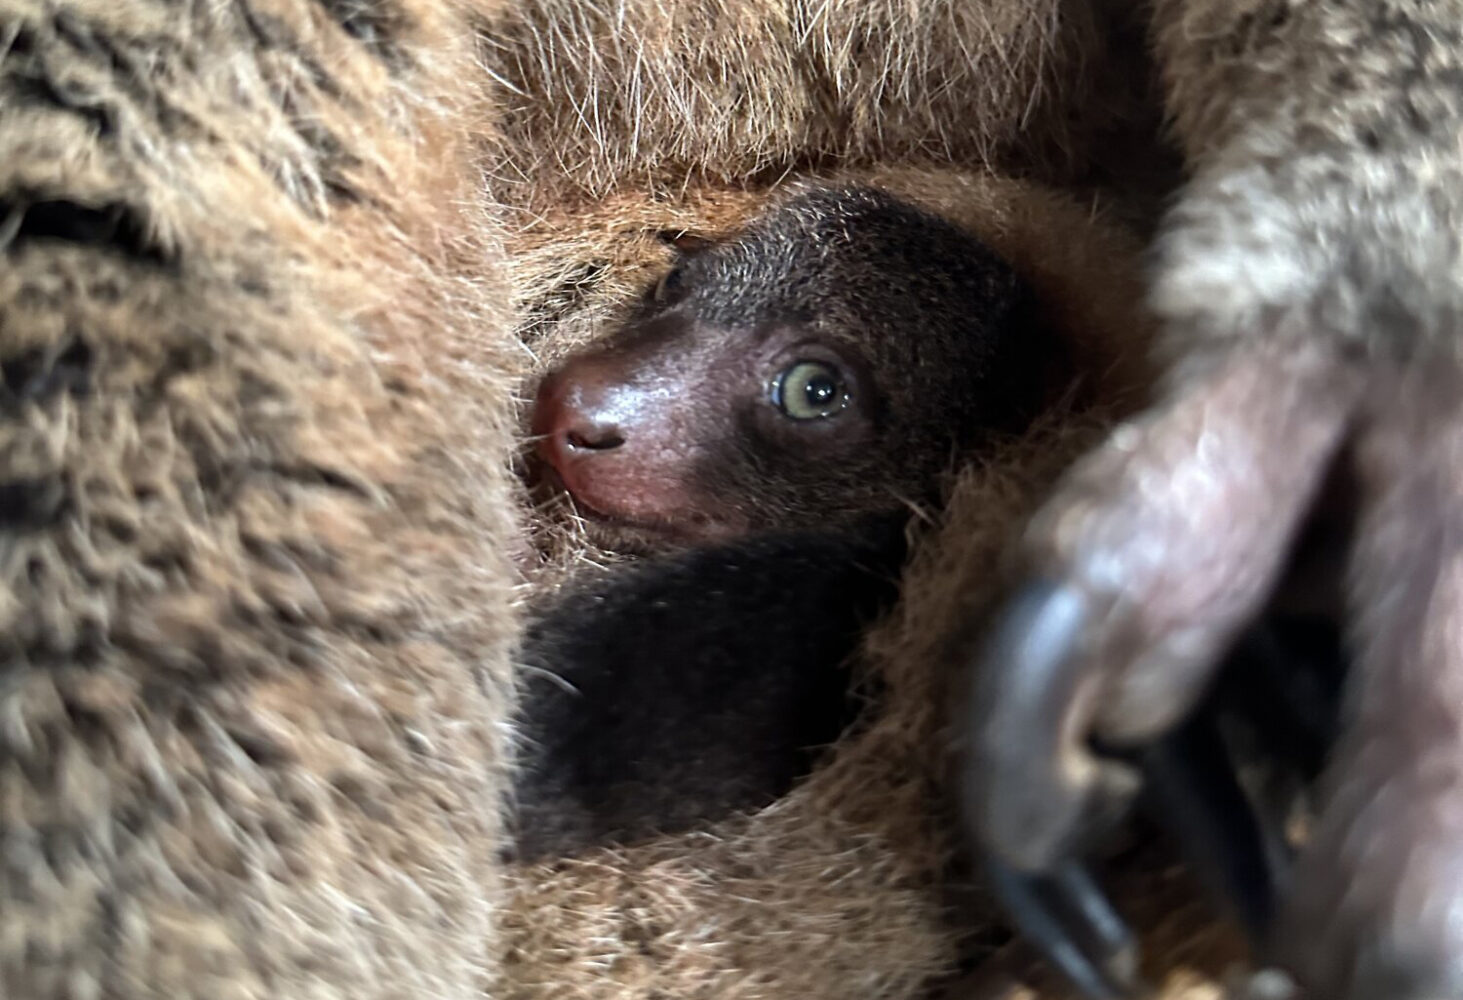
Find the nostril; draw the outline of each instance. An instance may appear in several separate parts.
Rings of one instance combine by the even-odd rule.
[[[578,427],[569,430],[566,434],[566,443],[573,449],[599,451],[612,450],[624,444],[624,438],[615,427]]]

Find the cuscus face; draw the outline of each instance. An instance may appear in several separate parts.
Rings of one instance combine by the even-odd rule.
[[[683,540],[723,538],[771,527],[809,526],[892,507],[927,496],[954,453],[982,432],[1016,426],[1036,397],[1043,340],[1026,290],[1008,267],[979,242],[950,223],[868,189],[819,189],[789,200],[750,227],[740,238],[683,255],[617,333],[547,376],[539,387],[533,422],[538,452],[587,518]]]

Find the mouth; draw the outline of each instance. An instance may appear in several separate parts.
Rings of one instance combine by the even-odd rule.
[[[658,548],[674,545],[684,546],[694,543],[720,540],[737,534],[732,527],[698,512],[688,511],[682,521],[665,518],[635,518],[601,510],[571,488],[557,468],[545,460],[537,459],[531,462],[529,484],[532,490],[544,500],[559,500],[587,525],[593,539],[614,548],[630,545],[637,547],[648,545]]]
[[[633,519],[600,510],[572,489],[557,468],[547,461],[539,460],[533,463],[534,467],[530,485],[547,498],[559,499],[566,502],[576,516],[593,525],[616,530],[651,534],[673,538],[682,535],[683,527],[665,520]]]

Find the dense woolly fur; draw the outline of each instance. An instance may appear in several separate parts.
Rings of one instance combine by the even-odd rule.
[[[1067,463],[1097,439],[1110,416],[1136,404],[1148,379],[1136,241],[1100,209],[1031,183],[948,169],[876,168],[802,177],[770,188],[700,184],[675,198],[628,191],[592,205],[543,214],[506,237],[524,339],[536,356],[529,378],[613,328],[673,261],[665,236],[727,237],[811,184],[871,184],[962,225],[1000,253],[1036,288],[1052,322],[1079,354],[1086,380],[1028,434],[978,458],[950,484],[947,508],[918,512],[915,556],[904,576],[902,604],[870,635],[851,669],[877,697],[861,722],[832,749],[811,777],[769,807],[684,833],[515,868],[502,931],[506,949],[500,993],[512,998],[753,997],[844,997],[851,988],[878,997],[925,997],[973,966],[984,990],[1004,976],[1060,996],[1057,986],[1024,963],[977,884],[961,874],[946,792],[947,711],[957,666],[950,641],[975,626],[1004,581],[1002,553],[1028,513]],[[1215,977],[1239,952],[1167,861],[1139,851],[1113,862],[1123,897],[1159,949],[1158,978],[1170,998],[1216,997]],[[596,551],[557,506],[535,517],[539,587],[599,573],[615,554]]]
[[[814,775],[773,806],[705,830],[547,864],[518,873],[518,893],[504,920],[513,997],[604,998],[674,994],[695,997],[845,997],[852,982],[872,996],[917,996],[956,966],[969,930],[984,923],[984,913],[964,927],[947,916],[940,884],[952,847],[941,784],[943,711],[952,674],[939,668],[949,653],[939,645],[971,608],[978,608],[997,584],[1003,530],[1028,506],[1063,459],[1091,440],[1091,429],[1062,420],[1040,432],[1044,446],[997,458],[965,475],[939,536],[949,545],[925,545],[905,575],[905,599],[892,618],[870,638],[862,670],[876,673],[887,688],[875,717],[839,745]]]
[[[479,107],[467,44],[448,4],[403,1],[374,5],[277,0],[181,5],[159,0],[6,0],[0,7],[0,372],[0,650],[0,995],[11,998],[480,996],[491,949],[499,746],[514,618],[508,550],[515,533],[506,475],[505,293],[488,222],[474,210],[473,154],[461,116]]]
[[[1087,124],[1053,110],[1110,72],[1091,45],[1099,15],[1055,0],[740,0],[730,3],[402,0],[0,0],[0,595],[0,994],[8,998],[546,997],[920,997],[995,947],[989,907],[949,905],[953,837],[945,798],[943,716],[953,663],[942,641],[976,618],[1000,583],[999,555],[1053,475],[1105,425],[1093,398],[1121,411],[1145,381],[1135,241],[1113,222],[1126,206],[987,175],[985,166],[1084,162],[1092,135],[1126,124],[1122,99]],[[547,364],[600,335],[668,264],[664,233],[730,234],[795,183],[873,183],[973,230],[1032,282],[1089,373],[1067,410],[958,477],[948,510],[927,514],[901,606],[869,640],[856,668],[884,693],[867,719],[784,801],[705,830],[512,872],[506,901],[496,867],[518,580],[544,589],[607,560],[550,509],[524,521],[508,468],[517,427],[510,403]],[[1203,940],[1202,923],[1165,908],[1144,926],[1180,926],[1167,940]]]
[[[747,0],[738,3],[576,0],[526,0],[507,9],[487,34],[485,59],[508,90],[505,136],[516,155],[495,180],[506,186],[528,182],[535,202],[574,192],[601,197],[626,181],[676,185],[674,178],[734,182],[813,162],[856,164],[920,160],[974,164],[1004,159],[1034,138],[1059,133],[1068,123],[1044,111],[1058,84],[1080,85],[1090,16],[1085,7],[1042,0],[1014,4],[1005,0]]]
[[[923,529],[923,543],[904,577],[904,602],[869,638],[855,669],[883,690],[872,716],[837,745],[811,776],[771,807],[692,832],[519,869],[502,930],[507,947],[502,995],[515,998],[762,997],[842,998],[852,989],[877,997],[929,997],[962,968],[975,966],[982,989],[1007,976],[1017,997],[1066,995],[1007,942],[978,882],[952,875],[956,844],[945,790],[946,714],[955,677],[949,640],[977,622],[1003,581],[1001,553],[1010,532],[1067,462],[1097,438],[1105,421],[1063,414],[1035,429],[1029,438],[967,470],[953,486],[951,501],[940,523]],[[1194,885],[1174,876],[1172,861],[1137,850],[1113,861],[1120,896],[1159,956],[1153,971],[1167,998],[1218,998],[1215,979],[1241,952],[1199,903]],[[1023,992],[1021,982],[1050,992]]]

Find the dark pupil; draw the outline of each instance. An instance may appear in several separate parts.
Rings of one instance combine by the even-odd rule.
[[[838,385],[833,379],[825,375],[818,375],[808,380],[804,389],[806,399],[809,405],[815,408],[821,408],[835,401],[838,393]]]

